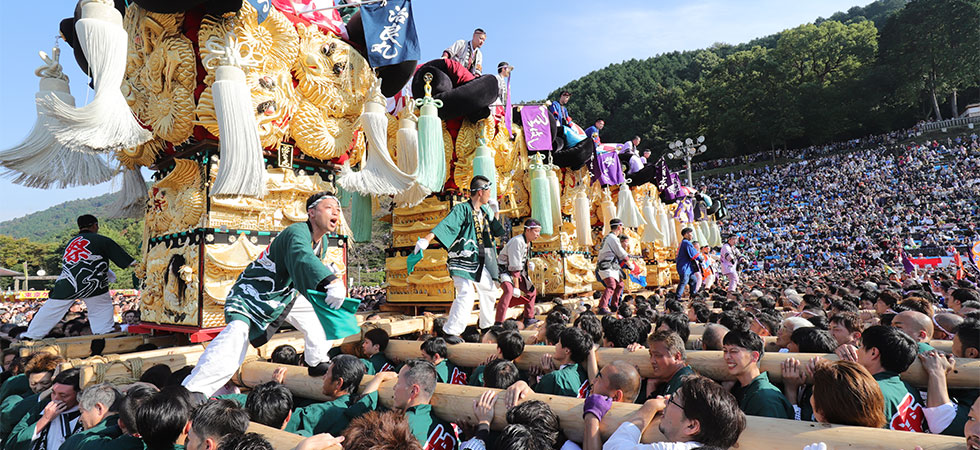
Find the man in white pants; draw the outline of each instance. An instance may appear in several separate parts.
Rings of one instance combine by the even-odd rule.
[[[66,246],[62,259],[62,271],[49,296],[30,323],[27,331],[22,334],[22,338],[35,340],[44,338],[61,319],[78,298],[86,303],[91,330],[94,335],[110,333],[113,328],[113,306],[108,287],[110,274],[109,261],[122,268],[137,264],[130,255],[111,239],[98,234],[99,224],[96,217],[87,214],[76,218],[79,231]]]
[[[735,246],[738,241],[738,235],[732,235],[722,247],[720,256],[721,262],[721,270],[728,280],[728,293],[734,293],[738,285],[739,279],[737,265],[740,254]]]
[[[467,325],[475,299],[479,299],[479,328],[489,328],[494,324],[495,304],[498,296],[494,281],[499,280],[496,248],[493,237],[502,237],[506,232],[498,220],[499,210],[496,199],[491,198],[491,182],[485,177],[477,175],[470,182],[470,201],[455,205],[446,217],[426,236],[418,240],[415,247],[415,253],[425,249],[433,238],[437,238],[448,250],[448,269],[455,285],[456,295],[443,330],[448,335],[459,336]]]
[[[337,310],[346,299],[346,286],[322,260],[327,251],[323,235],[337,230],[341,222],[341,208],[337,198],[324,191],[311,196],[307,201],[308,222],[291,225],[278,234],[266,250],[246,268],[228,294],[224,309],[226,328],[209,344],[190,375],[182,384],[191,392],[200,392],[209,397],[231,378],[245,359],[249,343],[256,347],[265,344],[285,320],[304,333],[305,343],[304,355],[311,376],[320,376],[327,372],[329,359],[327,353],[332,346],[309,300],[302,295],[309,290],[326,292],[326,305]]]

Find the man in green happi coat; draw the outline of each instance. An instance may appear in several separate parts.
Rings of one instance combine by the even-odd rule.
[[[122,431],[117,424],[118,420],[116,409],[122,397],[118,390],[110,384],[104,383],[88,387],[77,396],[80,414],[79,419],[83,430],[70,435],[61,446],[59,450],[79,450],[89,442],[97,442],[105,438],[115,438],[121,435]]]
[[[455,426],[440,419],[433,411],[430,402],[437,385],[437,369],[431,362],[420,359],[413,359],[406,362],[397,374],[393,372],[380,372],[364,387],[363,396],[377,391],[383,382],[396,379],[393,395],[393,409],[405,413],[412,433],[425,450],[455,450],[460,445]]]
[[[448,249],[448,270],[454,282],[456,295],[443,330],[447,335],[458,336],[464,331],[473,307],[474,297],[479,298],[479,328],[488,328],[493,325],[497,295],[494,283],[499,280],[496,246],[493,238],[505,236],[505,231],[499,220],[499,209],[495,198],[491,198],[491,182],[485,177],[477,175],[470,182],[470,200],[454,206],[447,216],[426,236],[419,239],[415,247],[416,253],[426,248],[434,237]]]
[[[322,262],[328,248],[324,235],[338,231],[343,218],[339,200],[326,192],[318,192],[306,200],[307,222],[293,224],[282,230],[256,260],[249,264],[229,292],[224,308],[226,326],[208,346],[192,372],[182,384],[191,391],[211,396],[231,378],[244,360],[249,342],[256,347],[263,345],[279,328],[285,319],[303,333],[305,340],[305,357],[311,376],[321,376],[326,372],[332,341],[328,340],[311,302],[303,296],[309,289],[326,293],[326,305],[334,310],[340,308],[346,297],[346,288],[342,279],[335,274],[335,270]]]

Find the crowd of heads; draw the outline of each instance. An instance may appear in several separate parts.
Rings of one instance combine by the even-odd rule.
[[[946,256],[951,245],[961,253],[980,237],[974,218],[978,214],[980,194],[980,142],[975,134],[925,143],[870,148],[806,159],[782,165],[759,168],[702,179],[707,191],[724,195],[728,214],[721,227],[741,238],[741,246],[754,271],[813,270],[818,273],[880,270],[887,265],[897,272],[903,270],[900,250],[911,256]]]

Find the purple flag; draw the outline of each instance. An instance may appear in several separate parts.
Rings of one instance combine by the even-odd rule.
[[[914,273],[915,269],[914,265],[912,263],[908,257],[904,250],[901,250],[901,258],[904,270],[906,274],[910,274]]]
[[[513,138],[512,125],[512,109],[513,109],[511,101],[510,76],[507,77],[506,90],[505,115],[504,116],[506,127],[509,137]]]
[[[552,150],[552,139],[549,120],[548,116],[549,112],[545,106],[536,105],[534,106],[524,106],[521,110],[521,116],[523,127],[525,140],[529,151]]]
[[[625,179],[619,159],[618,154],[614,151],[605,151],[597,150],[592,167],[593,178],[599,180],[602,185],[618,185],[624,183]],[[604,143],[602,146],[609,145]]]

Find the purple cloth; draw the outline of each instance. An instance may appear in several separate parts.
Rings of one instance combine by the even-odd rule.
[[[521,110],[521,118],[523,126],[525,140],[529,151],[552,150],[552,139],[548,111],[545,106],[524,106]]]
[[[594,159],[593,157],[592,174],[594,179],[598,179],[602,185],[618,185],[624,183],[625,179],[617,154],[614,152],[596,151]]]
[[[661,193],[662,198],[665,202],[672,203],[685,196],[680,183],[678,175],[670,170],[667,166],[663,158],[654,163],[658,168],[652,180],[653,183],[656,184],[658,189]]]
[[[611,409],[612,403],[612,399],[603,395],[597,394],[590,394],[585,400],[583,406],[583,418],[590,413],[596,416],[601,421],[606,413]]]
[[[631,174],[637,172],[643,168],[644,166],[642,158],[634,154],[632,154],[629,160],[628,174]]]

